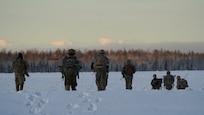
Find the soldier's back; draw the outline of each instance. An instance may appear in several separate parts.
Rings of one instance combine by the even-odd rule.
[[[24,73],[25,71],[24,67],[25,69],[25,61],[18,59],[16,59],[13,63],[13,68],[15,73]]]
[[[124,70],[123,70],[125,74],[130,75],[134,74],[135,72],[135,70],[134,65],[130,64],[126,64],[124,67]]]

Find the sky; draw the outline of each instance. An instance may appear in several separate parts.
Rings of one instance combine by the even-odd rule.
[[[204,52],[204,7],[204,0],[170,0],[168,1],[160,0],[86,0],[12,0],[0,0],[0,49],[15,50],[37,49],[41,50],[61,48],[90,49],[94,48],[99,49],[162,49],[187,51]]]

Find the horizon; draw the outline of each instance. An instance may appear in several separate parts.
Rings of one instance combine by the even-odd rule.
[[[46,0],[34,1],[20,0],[16,1],[0,0],[0,13],[1,17],[0,26],[0,50],[5,50],[17,51],[34,49],[41,50],[50,50],[71,48],[78,49],[102,49],[111,50],[126,49],[159,50],[161,49],[173,51],[178,50],[182,52],[187,52],[191,51],[199,53],[204,53],[204,21],[204,0],[187,0],[155,1],[149,0],[145,1],[141,0],[137,1],[120,1],[116,0],[102,1],[87,0],[87,1],[82,0],[76,1],[64,1]]]

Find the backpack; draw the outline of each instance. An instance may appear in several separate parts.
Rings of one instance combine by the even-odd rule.
[[[76,61],[77,63],[76,58],[68,57],[68,60],[67,58],[65,65],[67,66],[65,67],[71,68],[75,68],[76,66]]]
[[[94,69],[97,69],[106,68],[107,64],[108,64],[107,59],[106,57],[102,55],[98,55],[97,57],[96,55],[94,66],[93,64]]]
[[[63,61],[63,73],[64,73],[66,78],[72,78],[76,76],[77,74],[77,68],[76,70],[77,65],[76,67],[77,63],[76,57],[66,57]]]
[[[170,75],[166,75],[164,78],[164,84],[167,86],[171,86],[174,82],[174,77]]]
[[[162,80],[161,78],[155,78],[157,79],[153,79],[151,83],[153,89],[160,89],[161,88]]]
[[[134,66],[132,65],[126,65],[124,68],[124,70],[125,74],[130,75],[134,74],[135,73]]]
[[[25,71],[25,66],[23,60],[18,59],[13,62],[13,66],[14,72],[18,73],[22,73],[22,75]]]
[[[184,79],[180,79],[178,84],[180,88],[184,88],[188,87],[187,81]]]

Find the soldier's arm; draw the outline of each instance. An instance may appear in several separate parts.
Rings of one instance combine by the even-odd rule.
[[[29,65],[28,65],[27,61],[24,60],[24,62],[25,66],[24,64],[25,69],[25,73],[24,73],[28,78],[29,76],[27,69]]]
[[[134,65],[132,65],[133,69],[133,73],[137,72],[136,71],[136,69]]]
[[[122,72],[121,72],[123,76],[124,79],[125,75],[125,65],[122,69]]]
[[[154,84],[154,80],[152,80],[151,83],[152,87]]]
[[[94,67],[94,63],[92,61],[91,66],[92,71],[94,69],[93,65]]]
[[[107,72],[109,72],[109,60],[106,56],[106,64]]]

